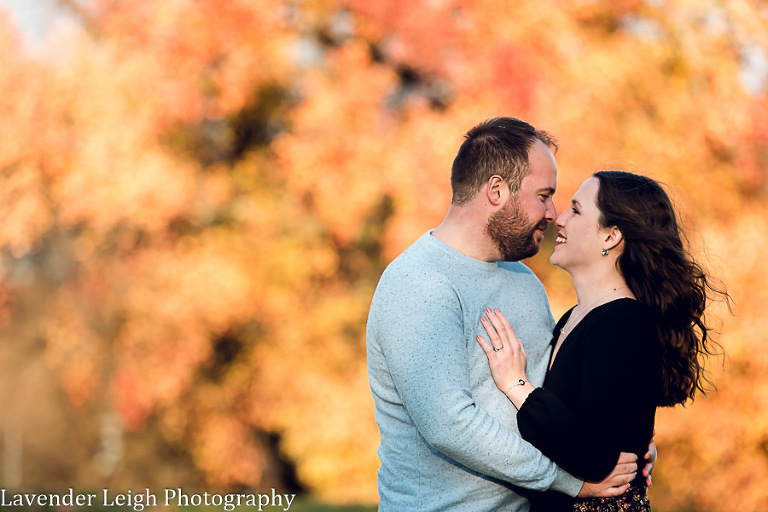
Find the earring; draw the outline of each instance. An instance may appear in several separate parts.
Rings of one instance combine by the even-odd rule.
[[[601,252],[602,256],[607,256],[608,254],[608,250],[604,249]]]

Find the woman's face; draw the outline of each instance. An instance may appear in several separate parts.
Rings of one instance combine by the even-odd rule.
[[[601,253],[608,235],[608,230],[602,229],[598,222],[600,212],[596,204],[596,199],[599,186],[598,178],[592,177],[585,181],[573,197],[570,207],[565,209],[558,217],[555,223],[558,228],[558,235],[555,246],[555,250],[550,259],[551,263],[571,272],[582,267],[588,267],[603,257]]]

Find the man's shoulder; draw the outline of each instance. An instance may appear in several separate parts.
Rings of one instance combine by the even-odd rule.
[[[381,275],[373,296],[369,313],[369,327],[390,324],[395,320],[402,321],[406,318],[421,315],[427,318],[435,318],[443,314],[457,311],[459,296],[456,286],[456,276],[450,264],[442,260],[440,248],[422,237],[392,261]]]
[[[432,277],[445,274],[447,270],[447,266],[444,261],[444,255],[429,233],[426,233],[407,248],[392,261],[389,264],[382,275],[382,279],[386,278],[391,279],[399,277],[416,278],[419,276],[428,276]]]
[[[394,270],[399,271],[415,269],[414,270],[434,271],[439,272],[447,255],[437,240],[428,232],[427,232],[410,245],[393,260],[389,264],[385,270],[391,272]]]

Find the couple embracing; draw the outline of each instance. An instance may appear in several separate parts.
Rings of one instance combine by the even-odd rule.
[[[390,264],[380,279],[370,309],[367,332],[368,371],[380,433],[379,506],[380,511],[433,511],[650,511],[647,489],[656,450],[652,441],[656,406],[680,405],[702,389],[701,357],[711,354],[709,331],[703,316],[709,292],[726,295],[711,285],[706,272],[687,253],[672,203],[660,184],[646,177],[619,171],[598,171],[584,182],[567,208],[558,217],[553,200],[556,187],[555,141],[549,134],[515,118],[495,118],[470,129],[454,161],[451,174],[452,204],[442,224],[425,234]],[[579,303],[555,323],[541,281],[520,261],[537,253],[545,228],[554,221],[559,232],[551,262],[570,273]]]

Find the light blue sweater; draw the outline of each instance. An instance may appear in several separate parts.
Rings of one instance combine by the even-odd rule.
[[[485,333],[480,321],[486,307],[500,307],[524,343],[528,357],[527,376],[536,387],[543,383],[554,323],[543,286],[529,268],[518,262],[482,262],[460,253],[427,233],[390,264],[380,279],[370,309],[367,331],[368,371],[381,438],[379,453],[381,464],[378,475],[381,512],[432,511],[459,510],[463,512],[498,511],[528,511],[528,502],[517,487],[539,490],[552,488],[575,497],[583,483],[565,472],[518,435],[515,408],[495,386],[486,357],[474,336]]]

